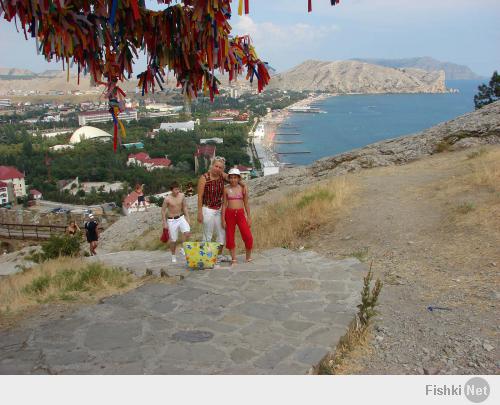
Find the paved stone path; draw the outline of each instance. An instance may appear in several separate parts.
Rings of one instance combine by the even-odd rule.
[[[334,347],[355,315],[366,267],[356,259],[330,261],[310,251],[294,252],[282,249],[274,249],[258,255],[253,263],[206,271],[186,272],[187,276],[175,284],[160,283],[146,284],[126,294],[110,297],[97,304],[83,307],[58,319],[31,320],[16,329],[0,332],[0,374],[51,373],[74,374],[304,374]],[[129,266],[134,268],[134,261],[146,252],[128,252]],[[141,267],[156,267],[156,261],[152,260]],[[107,258],[119,263],[120,254],[111,259]],[[165,265],[168,271],[177,272],[171,266]],[[156,257],[157,252],[147,252],[150,257]],[[163,252],[163,264],[167,254]]]

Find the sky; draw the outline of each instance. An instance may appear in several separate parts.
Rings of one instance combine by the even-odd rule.
[[[496,0],[341,0],[340,5],[332,7],[329,0],[313,0],[313,13],[307,13],[307,0],[250,0],[250,15],[237,16],[238,0],[233,3],[233,14],[231,21],[234,35],[250,34],[260,58],[279,71],[284,71],[308,59],[326,60],[344,60],[354,58],[403,58],[419,56],[429,56],[439,60],[468,66],[475,72],[486,77],[491,77],[492,72],[500,68],[500,1]],[[60,64],[48,64],[42,56],[36,54],[34,40],[25,41],[23,33],[17,33],[14,24],[0,18],[0,67],[12,67],[29,69],[38,72],[48,69],[60,69]],[[157,8],[156,2],[146,1],[151,8]],[[137,63],[139,72],[144,60]]]

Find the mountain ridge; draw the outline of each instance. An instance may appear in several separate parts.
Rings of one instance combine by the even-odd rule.
[[[342,94],[351,93],[373,94],[382,93],[442,93],[447,91],[445,83],[445,71],[433,72],[410,68],[397,69],[355,61],[328,61],[306,60],[306,61],[288,70],[273,77],[270,84],[270,89],[313,91],[323,91]]]

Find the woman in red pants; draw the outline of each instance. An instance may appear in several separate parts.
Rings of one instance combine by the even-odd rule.
[[[251,225],[251,220],[248,199],[248,192],[239,185],[241,175],[239,169],[233,168],[228,173],[229,186],[224,189],[224,201],[222,207],[222,225],[226,232],[226,247],[231,253],[233,264],[237,263],[235,239],[235,229],[237,224],[246,247],[246,261],[249,262],[252,260],[251,256],[253,245],[253,237],[250,229]]]

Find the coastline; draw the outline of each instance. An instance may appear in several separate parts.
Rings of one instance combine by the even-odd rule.
[[[336,96],[337,94],[324,93],[326,94],[311,95],[306,98],[295,103],[282,110],[272,111],[262,118],[261,122],[264,128],[264,135],[261,144],[267,156],[267,160],[272,162],[281,168],[287,166],[280,162],[279,157],[275,152],[274,147],[274,142],[277,132],[293,112],[289,112],[291,108],[306,108],[317,102],[322,101],[328,98]]]

